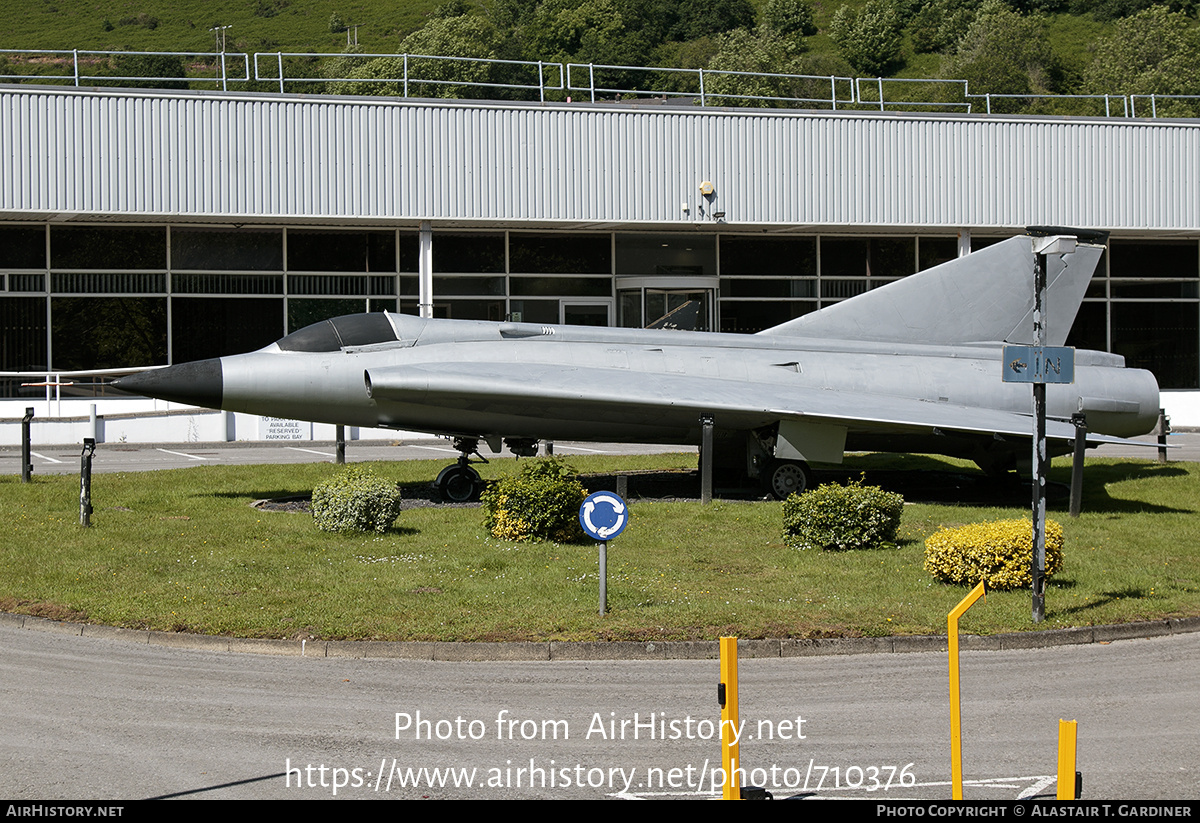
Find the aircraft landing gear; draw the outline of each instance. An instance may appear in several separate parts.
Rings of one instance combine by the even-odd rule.
[[[469,459],[472,454],[478,455],[481,462],[487,462],[478,452],[478,438],[456,438],[453,442],[453,447],[461,453],[457,463],[447,467],[440,472],[435,481],[436,486],[442,499],[447,502],[458,503],[470,502],[478,500],[484,484],[478,472],[469,465]]]
[[[812,487],[812,474],[807,462],[794,460],[773,459],[767,466],[762,476],[766,490],[775,498],[779,500],[785,499],[794,493],[802,493]]]

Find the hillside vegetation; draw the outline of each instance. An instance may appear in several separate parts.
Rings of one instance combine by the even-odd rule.
[[[223,0],[42,0],[16,3],[5,14],[8,48],[212,52],[223,27],[228,51],[445,55],[453,57],[709,69],[741,72],[854,77],[967,79],[971,92],[1025,96],[1059,94],[1200,94],[1200,29],[1195,18],[1198,0],[890,0],[486,0],[414,0],[401,4],[362,0],[256,0],[239,4]],[[397,94],[402,61],[349,57],[290,69],[288,75],[344,81],[304,84],[302,90],[357,94]],[[426,62],[415,71],[427,80],[482,83],[528,82],[501,64]],[[708,90],[717,94],[796,98],[813,95],[799,80],[715,75]],[[608,88],[692,92],[689,76],[609,71],[603,82]],[[481,86],[432,85],[416,91],[426,96],[504,96]],[[183,62],[103,71],[99,74],[172,77]],[[10,55],[5,73],[26,73],[30,58]],[[950,91],[934,89],[908,97],[935,102]],[[762,101],[729,98],[730,105],[763,105]],[[1179,114],[1194,114],[1189,103],[1175,103]]]

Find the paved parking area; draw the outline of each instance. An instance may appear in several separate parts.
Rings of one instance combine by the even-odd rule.
[[[159,444],[102,443],[97,446],[92,468],[95,473],[169,469],[201,464],[230,465],[333,462],[336,447],[332,441],[287,441],[270,443],[258,442]],[[346,462],[393,460],[455,460],[458,454],[448,441],[436,437],[390,441],[352,441],[347,444]],[[578,442],[561,442],[553,445],[556,454],[640,454],[664,452],[697,452],[695,447],[654,444],[625,444]],[[81,447],[68,445],[34,446],[32,456],[35,474],[78,473],[80,466]],[[1200,462],[1200,432],[1186,431],[1171,434],[1168,438],[1168,461]],[[1104,446],[1089,452],[1089,457],[1117,457],[1150,460],[1158,460],[1156,436],[1136,438],[1147,446]],[[0,446],[0,474],[20,474],[20,448]],[[492,456],[484,446],[484,456]],[[511,456],[507,450],[501,456]]]
[[[272,443],[256,442],[159,444],[102,443],[97,445],[93,463],[93,473],[170,469],[202,464],[217,465],[283,464],[296,463],[333,462],[335,455],[335,444],[331,441],[289,441]],[[448,464],[457,458],[458,452],[445,440],[434,438],[393,441],[352,441],[347,444],[346,461],[351,462],[444,459]],[[641,454],[663,452],[696,452],[696,448],[653,444],[623,444],[572,442],[554,443],[554,453],[562,455],[587,454]],[[80,469],[81,447],[67,445],[35,447],[31,450],[34,474],[78,473]],[[0,474],[20,474],[20,448],[3,446],[0,450]],[[493,457],[485,446],[481,445],[485,457]],[[506,449],[500,456],[511,457]]]

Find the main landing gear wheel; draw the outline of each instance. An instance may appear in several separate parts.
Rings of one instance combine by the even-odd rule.
[[[435,484],[441,496],[446,502],[459,503],[472,502],[478,500],[483,487],[483,482],[479,474],[469,466],[455,464],[447,467],[440,472],[436,479]]]
[[[441,471],[435,481],[435,486],[444,501],[454,503],[474,502],[478,500],[485,484],[480,476],[469,464],[469,459],[472,454],[479,456],[479,462],[487,462],[478,452],[478,438],[468,437],[459,437],[452,441],[454,448],[461,453],[457,462]]]
[[[808,465],[802,461],[776,459],[772,460],[763,476],[767,491],[776,499],[783,500],[795,493],[802,493],[812,486],[812,474]]]

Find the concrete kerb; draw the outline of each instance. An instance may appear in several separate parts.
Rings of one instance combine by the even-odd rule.
[[[447,661],[666,660],[719,658],[717,641],[557,641],[535,642],[336,641],[239,638],[144,630],[68,622],[11,613],[0,613],[0,625],[37,631],[187,649],[270,655],[372,659],[403,659]],[[987,636],[962,635],[962,649],[969,651],[1000,651],[1096,643],[1200,632],[1200,616],[1114,625],[1011,633]],[[768,658],[885,653],[944,652],[949,644],[945,635],[922,636],[739,640],[738,647],[741,658]]]

